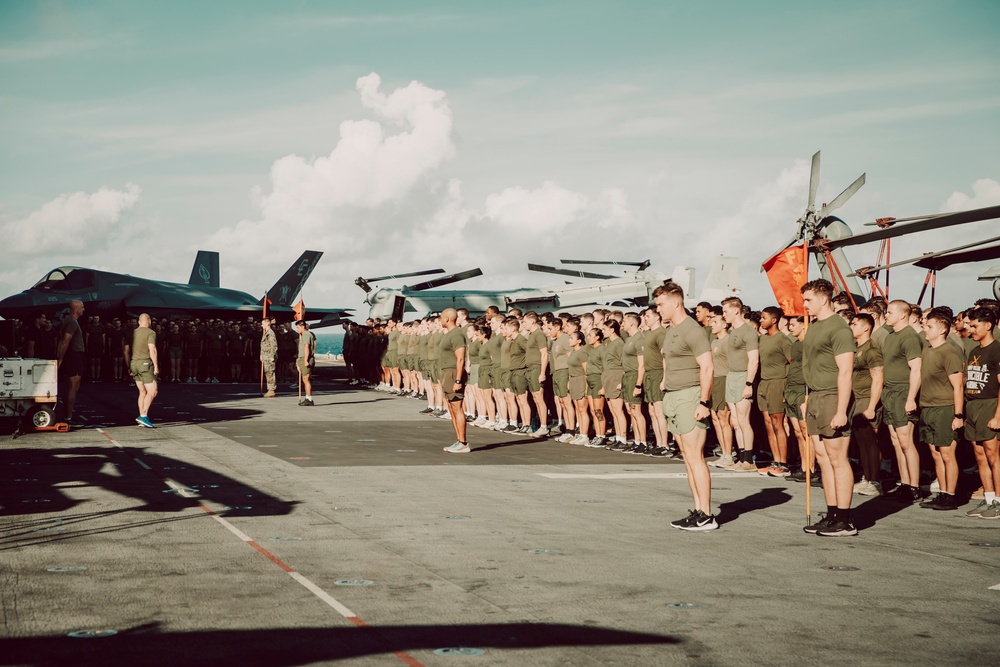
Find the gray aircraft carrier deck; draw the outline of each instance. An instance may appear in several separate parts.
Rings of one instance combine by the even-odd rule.
[[[94,426],[68,433],[38,433],[0,441],[0,665],[354,665],[969,665],[994,663],[1000,655],[1000,523],[864,498],[855,498],[858,538],[824,539],[804,534],[805,487],[752,473],[714,474],[713,499],[722,529],[709,533],[683,533],[668,526],[691,506],[683,464],[469,429],[470,455],[449,455],[440,450],[454,441],[449,421],[420,416],[418,401],[350,388],[333,367],[319,370],[315,408],[298,407],[294,389],[274,400],[260,399],[256,385],[163,385],[152,412],[155,431],[134,426],[134,390],[124,385],[83,385],[79,408]],[[813,508],[822,509],[821,492],[813,490]]]

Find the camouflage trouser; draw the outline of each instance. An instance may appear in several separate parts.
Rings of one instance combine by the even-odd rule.
[[[262,360],[264,375],[268,391],[273,391],[276,389],[275,362],[274,358]]]

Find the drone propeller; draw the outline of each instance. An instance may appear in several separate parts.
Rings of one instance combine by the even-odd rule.
[[[592,273],[559,268],[529,263],[527,268],[532,271],[582,278],[600,279],[604,280],[609,279],[616,279],[619,277],[609,275]],[[582,263],[597,263],[595,262],[579,262]]]
[[[826,247],[831,249],[867,243],[901,236],[909,233],[927,231],[950,226],[991,219],[1000,218],[1000,206],[993,206],[984,208],[933,216],[909,224],[893,226],[866,233],[825,242]]]
[[[446,285],[478,276],[483,275],[483,271],[479,268],[469,270],[445,276],[411,286],[406,288],[410,291],[419,291],[429,289]]]

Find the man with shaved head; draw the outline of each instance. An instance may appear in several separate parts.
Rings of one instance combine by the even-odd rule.
[[[466,419],[463,409],[465,383],[466,337],[464,330],[457,325],[458,312],[454,309],[449,307],[440,314],[440,322],[445,332],[438,343],[440,355],[438,359],[439,374],[441,386],[457,439],[451,446],[444,448],[447,453],[466,453],[470,451],[466,437]]]
[[[142,428],[155,428],[148,417],[148,412],[152,402],[157,394],[158,358],[155,331],[150,328],[151,320],[148,314],[144,313],[139,316],[138,327],[133,333],[131,344],[126,343],[124,351],[124,357],[138,390],[138,405],[139,415],[135,420]]]

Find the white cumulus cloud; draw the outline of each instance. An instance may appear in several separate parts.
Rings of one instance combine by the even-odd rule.
[[[39,255],[57,253],[74,253],[88,249],[106,241],[109,235],[122,219],[123,214],[134,207],[141,197],[141,187],[130,183],[122,190],[103,187],[92,193],[78,192],[60,195],[23,218],[6,222],[0,228],[0,238],[4,239],[6,249],[23,255]]]
[[[962,192],[954,192],[946,201],[941,208],[941,212],[949,212],[982,208],[991,206],[1000,205],[1000,182],[987,178],[983,178],[974,182],[972,186],[972,196]]]

